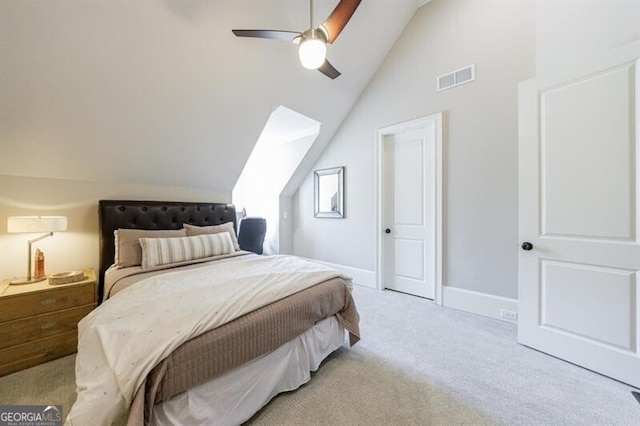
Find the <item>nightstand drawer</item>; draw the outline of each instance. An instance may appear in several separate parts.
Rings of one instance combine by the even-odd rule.
[[[55,359],[76,352],[77,348],[77,331],[72,331],[32,342],[0,350],[0,376],[1,376]]]
[[[62,333],[77,330],[77,323],[85,316],[94,309],[95,305],[91,304],[85,306],[27,318],[12,321],[4,323],[0,326],[0,349],[7,348],[16,345],[40,339]]]
[[[32,316],[93,303],[95,302],[95,292],[94,283],[90,283],[83,285],[73,285],[66,287],[55,288],[12,296],[4,297],[0,299],[0,322],[8,321]]]

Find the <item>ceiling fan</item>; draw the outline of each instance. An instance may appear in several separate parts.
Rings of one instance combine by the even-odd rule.
[[[247,30],[237,29],[231,30],[236,36],[273,39],[292,42],[299,45],[298,50],[300,61],[305,68],[312,69],[317,69],[329,78],[334,79],[342,74],[333,67],[326,58],[326,45],[335,41],[350,19],[362,0],[341,0],[322,25],[314,28],[313,23],[313,0],[310,0],[310,28],[303,32],[276,30]]]

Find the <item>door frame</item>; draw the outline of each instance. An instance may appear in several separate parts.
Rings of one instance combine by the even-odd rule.
[[[435,167],[433,171],[435,199],[434,211],[435,223],[435,257],[433,264],[435,271],[434,303],[442,306],[442,243],[443,223],[442,219],[443,179],[443,132],[442,128],[443,118],[443,113],[440,112],[419,118],[381,128],[376,131],[375,156],[376,162],[375,174],[376,186],[376,206],[374,226],[376,253],[376,263],[375,268],[377,290],[383,290],[384,269],[382,239],[383,217],[383,166],[385,137],[403,131],[418,129],[432,122],[435,123]]]

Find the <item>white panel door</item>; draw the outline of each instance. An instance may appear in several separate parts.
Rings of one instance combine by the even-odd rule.
[[[391,289],[433,299],[435,291],[435,200],[436,121],[432,120],[417,128],[401,129],[384,137],[383,166],[383,224],[384,228],[383,243],[383,284],[385,288]]]
[[[627,63],[589,76],[549,87],[539,87],[535,79],[520,85],[519,186],[519,233],[521,246],[519,260],[519,309],[518,342],[635,386],[640,386],[639,316],[638,272],[640,268],[640,237],[638,227],[638,102],[638,63]]]

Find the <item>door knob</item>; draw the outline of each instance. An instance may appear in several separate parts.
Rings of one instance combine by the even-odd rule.
[[[521,248],[526,251],[529,251],[533,249],[533,244],[525,241],[525,242],[522,243]]]
[[[390,234],[391,232],[392,231],[388,228],[386,228],[385,231],[386,234]]]

